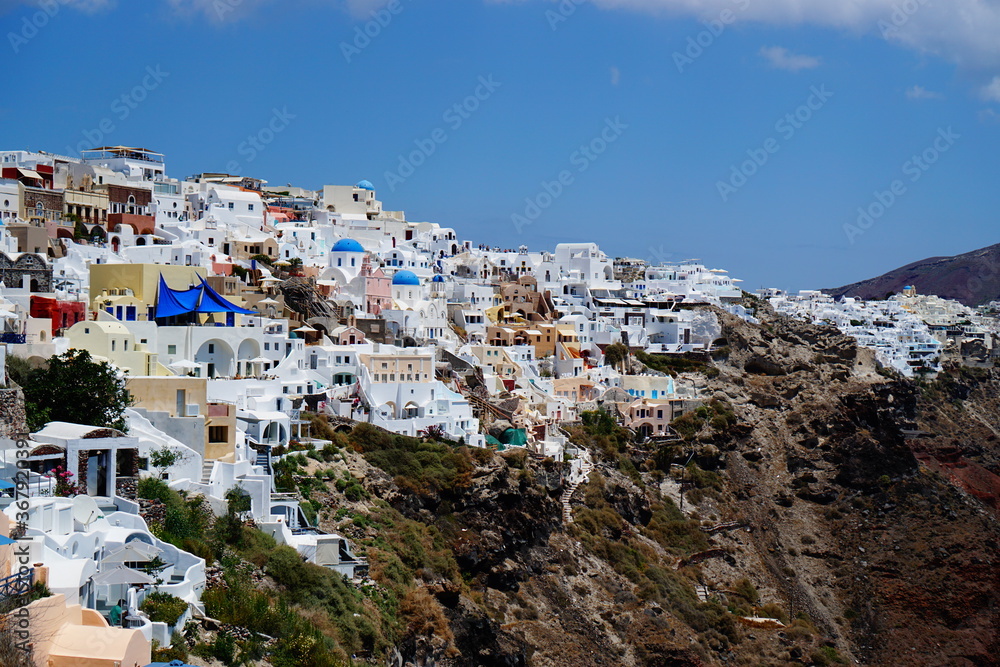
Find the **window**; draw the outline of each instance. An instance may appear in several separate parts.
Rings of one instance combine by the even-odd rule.
[[[228,204],[228,208],[231,210],[234,210],[234,202],[229,202]]]
[[[254,204],[248,204],[248,211],[253,211],[254,209]]]
[[[111,351],[114,352],[116,348],[116,341],[117,340],[113,339],[111,341]]]
[[[226,426],[209,426],[209,442],[215,443],[226,442],[228,439],[228,430]]]
[[[176,354],[176,345],[168,345],[167,348],[167,353],[170,355]]]
[[[214,352],[214,344],[210,344],[212,343],[208,344],[208,352],[209,354],[213,354]]]

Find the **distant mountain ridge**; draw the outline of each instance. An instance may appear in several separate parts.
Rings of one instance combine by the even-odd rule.
[[[932,294],[944,298],[957,300],[967,306],[974,307],[1000,298],[1000,243],[952,257],[934,257],[918,261],[888,272],[880,276],[834,289],[824,289],[823,291],[836,297],[848,296],[866,299],[884,299],[887,294],[900,292],[907,286],[913,285],[919,294]]]

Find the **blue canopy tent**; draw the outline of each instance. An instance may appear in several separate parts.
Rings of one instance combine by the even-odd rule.
[[[220,295],[202,278],[202,285],[198,288],[202,290],[201,300],[194,312],[205,313],[236,313],[256,315],[255,311],[242,308],[230,302]]]
[[[235,313],[253,315],[258,314],[253,311],[240,307],[230,302],[220,295],[202,278],[199,286],[183,290],[175,290],[169,287],[161,274],[159,284],[155,314],[157,320],[187,316],[189,320],[194,313],[216,314],[221,313],[227,313],[227,325],[232,326],[234,322]]]

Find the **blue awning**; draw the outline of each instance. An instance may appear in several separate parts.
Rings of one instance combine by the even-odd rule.
[[[0,546],[15,544],[16,541],[7,537],[0,535]]]
[[[7,480],[0,480],[0,489],[11,489],[15,488],[15,484]]]
[[[164,318],[192,313],[235,313],[255,315],[255,311],[244,309],[230,302],[220,295],[202,278],[199,286],[186,290],[175,290],[168,287],[161,273],[157,299],[155,318]]]
[[[220,295],[202,278],[202,284],[200,288],[202,291],[202,298],[195,311],[199,313],[212,313],[229,312],[256,315],[255,311],[242,308],[230,302]]]
[[[201,287],[181,291],[171,289],[166,283],[161,273],[159,282],[155,318],[163,318],[190,313],[194,310],[201,293]]]

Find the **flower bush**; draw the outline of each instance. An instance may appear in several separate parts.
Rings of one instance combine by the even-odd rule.
[[[82,488],[72,481],[73,473],[67,470],[61,465],[49,471],[49,477],[55,477],[56,483],[54,490],[54,495],[58,497],[70,497],[84,493]]]

